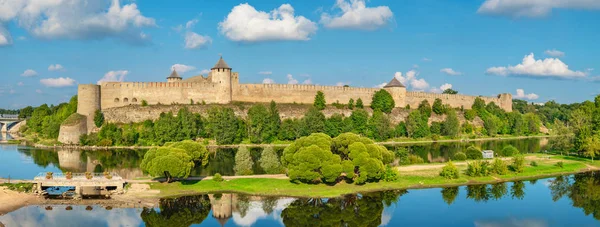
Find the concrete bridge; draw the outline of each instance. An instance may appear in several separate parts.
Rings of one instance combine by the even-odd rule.
[[[25,119],[19,119],[18,115],[4,114],[0,114],[0,122],[1,128],[0,132],[8,132],[9,129],[17,123]]]
[[[67,178],[67,176],[61,173],[53,173],[52,177],[48,179],[45,173],[41,173],[34,178],[34,182],[37,187],[37,192],[40,193],[49,187],[75,187],[75,193],[80,195],[91,194],[96,194],[88,192],[101,191],[107,192],[111,191],[122,192],[125,183],[124,179],[115,173],[110,173],[110,179],[101,173],[92,173],[91,178],[88,179],[84,173],[72,173],[72,178]]]

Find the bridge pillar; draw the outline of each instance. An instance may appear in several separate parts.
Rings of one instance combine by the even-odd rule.
[[[3,133],[8,132],[8,123],[6,122],[0,122],[1,125],[2,123],[2,127],[0,132],[1,132]]]

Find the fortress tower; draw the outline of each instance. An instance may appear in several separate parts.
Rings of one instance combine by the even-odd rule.
[[[167,77],[167,82],[171,83],[176,82],[181,82],[182,79],[178,74],[174,68],[173,70],[169,77]]]
[[[101,109],[101,95],[100,86],[93,84],[78,85],[78,100],[77,113],[86,117],[87,129],[87,133],[90,133],[95,127],[93,119],[96,111]]]
[[[225,61],[224,62],[222,56],[211,70],[210,75],[212,77],[212,81],[215,85],[217,94],[216,95],[216,102],[226,104],[224,103],[229,103],[233,100],[232,93],[233,88],[232,81],[232,70]]]
[[[406,100],[405,102],[406,96],[406,88],[395,76],[388,84],[384,86],[384,89],[389,92],[392,97],[393,97],[395,104],[396,107],[404,107],[406,104]]]

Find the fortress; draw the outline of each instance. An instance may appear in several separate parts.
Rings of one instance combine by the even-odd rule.
[[[279,103],[288,103],[311,104],[317,92],[322,91],[328,104],[337,102],[346,104],[351,99],[362,99],[365,106],[369,106],[373,95],[380,88],[370,88],[290,84],[239,84],[239,73],[233,72],[231,67],[221,57],[211,70],[206,77],[200,75],[185,79],[181,78],[175,70],[167,78],[167,82],[102,82],[98,85],[78,85],[78,106],[77,113],[87,118],[86,125],[77,125],[69,126],[78,131],[86,129],[87,133],[94,129],[93,118],[96,110],[103,110],[131,105],[140,105],[145,101],[148,105],[161,104],[168,104],[211,103],[224,104],[235,102],[266,103],[272,101]],[[420,102],[427,99],[431,105],[438,97],[443,103],[453,107],[470,109],[476,97],[456,94],[442,94],[419,92],[408,92],[403,84],[394,77],[383,89],[391,94],[395,102],[395,106],[403,108],[408,105],[412,108],[417,108]],[[501,94],[496,97],[479,97],[487,103],[493,102],[508,112],[512,112],[512,94]],[[79,134],[70,136],[66,135],[69,139],[64,139],[60,142],[74,143],[78,142]]]

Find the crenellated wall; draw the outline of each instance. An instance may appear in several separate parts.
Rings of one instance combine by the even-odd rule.
[[[341,103],[346,104],[351,98],[355,101],[359,98],[361,98],[366,106],[370,105],[371,99],[373,94],[380,89],[373,88],[345,87],[339,86],[302,85],[302,84],[240,84],[234,91],[233,100],[243,102],[261,102],[266,103],[272,100],[278,103],[286,103],[313,104],[315,96],[318,91],[322,91],[325,95],[326,103],[330,104],[338,101]]]
[[[420,92],[406,92],[406,104],[413,108],[417,108],[420,103],[424,100],[428,100],[431,106],[436,99],[441,99],[443,104],[448,104],[452,107],[457,108],[463,107],[465,109],[470,109],[475,100],[478,96],[472,96],[456,94],[443,94]],[[479,96],[479,97],[487,103],[493,102],[502,108],[507,111],[512,111],[512,98],[510,94],[502,94],[497,97],[489,97]]]

